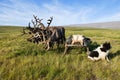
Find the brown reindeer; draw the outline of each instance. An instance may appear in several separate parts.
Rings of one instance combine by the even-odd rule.
[[[65,31],[64,27],[59,27],[61,26],[55,27],[57,26],[51,27],[50,26],[50,25],[53,19],[53,17],[49,17],[51,18],[47,20],[48,22],[47,23],[48,25],[46,29],[47,33],[46,33],[48,37],[48,40],[47,38],[46,42],[47,48],[46,46],[47,50],[49,50],[51,46],[52,48],[55,42],[57,45],[58,48],[59,46],[59,44],[63,44],[65,41]]]
[[[45,43],[46,46],[45,46],[47,50],[48,50],[53,47],[55,43],[56,43],[59,48],[59,44],[63,44],[65,41],[65,31],[64,27],[59,27],[61,26],[56,27],[58,26],[51,27],[50,25],[53,19],[53,17],[49,17],[51,18],[47,20],[47,22],[48,26],[46,28],[44,25],[41,21],[44,19],[40,19],[36,17],[38,16],[33,15],[34,19],[35,20],[31,20],[32,24],[33,24],[34,28],[30,26],[30,22],[29,25],[27,28],[31,33],[32,36],[29,38],[28,37],[28,41],[36,43],[42,42]]]

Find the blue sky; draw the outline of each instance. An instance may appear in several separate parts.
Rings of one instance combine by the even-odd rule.
[[[28,21],[29,23],[33,17],[33,14],[38,16],[39,18],[43,18],[43,22],[46,26],[47,19],[51,16],[53,16],[53,21],[51,25],[61,25],[78,24],[90,23],[99,22],[117,21],[120,21],[120,0],[0,0],[0,25],[13,25],[22,26],[26,26],[28,25]]]

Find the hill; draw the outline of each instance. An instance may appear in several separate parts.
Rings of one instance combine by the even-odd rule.
[[[26,38],[30,37],[29,36],[28,34],[24,35],[21,35],[22,27],[0,27],[0,80],[120,80],[120,35],[120,30],[105,29],[87,28],[73,27],[75,28],[70,27],[66,27],[66,37],[67,37],[72,34],[82,34],[92,39],[92,44],[91,48],[95,48],[96,45],[99,45],[106,41],[110,41],[112,48],[110,51],[109,58],[111,62],[109,64],[105,61],[100,61],[94,62],[88,59],[87,56],[86,51],[82,48],[76,47],[70,48],[70,49],[67,55],[63,56],[64,48],[62,44],[60,49],[56,49],[56,46],[51,49],[50,51],[46,51],[43,46],[44,45],[39,44],[39,45],[33,43],[27,42]]]
[[[111,22],[106,22],[94,23],[82,24],[78,24],[70,25],[68,26],[72,26],[81,27],[79,26],[84,27],[88,27],[97,28],[101,28],[114,29],[120,29],[120,21],[113,21]]]

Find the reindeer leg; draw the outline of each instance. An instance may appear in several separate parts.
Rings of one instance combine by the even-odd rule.
[[[87,57],[93,61],[95,61],[95,59],[89,56]]]
[[[47,42],[44,43],[44,48],[47,49]]]
[[[68,47],[66,45],[65,47],[63,56],[67,53],[68,49]]]
[[[73,39],[71,43],[73,46],[74,42]]]
[[[84,45],[83,41],[80,41],[81,46],[83,46]]]
[[[50,44],[51,43],[47,42],[47,52],[50,48]]]
[[[49,44],[52,49],[53,49],[54,42],[50,42],[50,44]]]
[[[58,40],[57,42],[57,49],[59,49],[59,46],[60,42]]]
[[[108,61],[106,62],[110,62],[108,58],[108,56],[107,56],[104,58]]]

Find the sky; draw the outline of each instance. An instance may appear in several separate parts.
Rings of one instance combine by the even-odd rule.
[[[91,23],[100,22],[118,21],[120,21],[120,0],[0,0],[0,25],[8,25],[23,26],[27,26],[29,22],[33,19],[33,15],[35,15],[41,19],[43,19],[42,23],[43,22],[46,26],[47,24],[47,19],[52,16],[53,16],[53,20],[51,24],[52,25],[57,25],[55,26],[62,25],[79,24]]]

